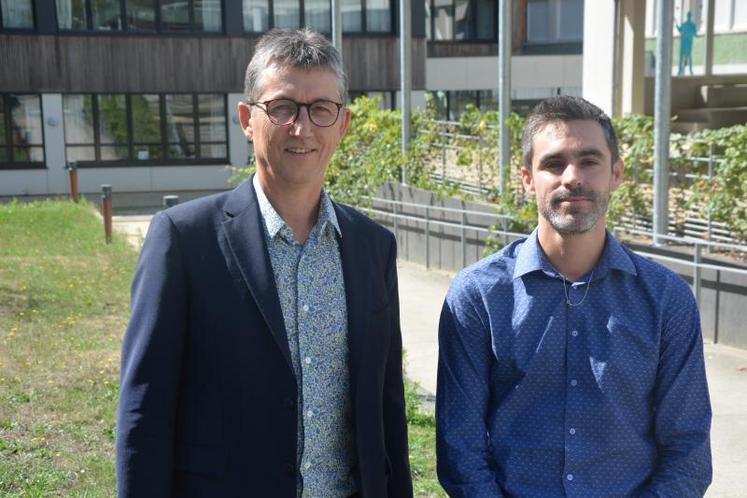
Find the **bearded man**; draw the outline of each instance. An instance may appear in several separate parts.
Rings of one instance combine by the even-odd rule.
[[[605,213],[609,196],[621,183],[623,166],[611,121],[599,108],[581,98],[562,96],[545,100],[536,107],[523,130],[524,167],[521,172],[525,191],[537,198],[538,225],[528,238],[517,241],[461,272],[452,283],[442,311],[439,335],[440,348],[436,413],[438,476],[451,497],[550,496],[702,496],[711,480],[710,428],[711,412],[705,373],[699,314],[690,289],[679,276],[623,247],[605,228]]]

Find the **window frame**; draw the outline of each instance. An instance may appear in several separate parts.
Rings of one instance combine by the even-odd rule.
[[[36,0],[29,0],[31,5],[32,23],[32,27],[6,27],[4,22],[4,18],[1,6],[0,7],[0,32],[17,33],[33,33],[37,31],[37,27],[38,23],[36,12]]]
[[[46,169],[45,131],[44,128],[44,111],[43,104],[40,93],[4,92],[0,94],[3,106],[3,123],[5,131],[5,144],[0,145],[0,148],[7,149],[9,161],[0,161],[0,171],[15,170]],[[12,131],[12,115],[8,101],[8,95],[32,95],[38,98],[40,114],[41,144],[31,146],[42,150],[42,161],[27,161],[23,162],[13,161],[14,150],[14,146],[11,133]]]
[[[361,9],[361,31],[349,31],[343,30],[343,35],[350,36],[390,36],[397,32],[394,3],[393,0],[387,0],[389,4],[390,24],[391,27],[389,31],[368,31],[367,26],[367,8],[368,0],[359,0]],[[275,0],[268,0],[268,27],[267,31],[247,31],[243,23],[244,7],[243,0],[241,0],[242,24],[242,32],[246,35],[259,35],[275,28],[274,15],[274,6]],[[298,3],[299,13],[299,28],[306,27],[306,15],[305,0],[294,0]],[[330,27],[332,24],[332,11],[331,0],[328,0],[330,4]],[[323,31],[322,34],[329,35],[332,33]]]
[[[431,15],[425,19],[430,28],[430,37],[426,39],[428,43],[498,43],[499,28],[497,6],[495,14],[492,19],[493,29],[493,35],[490,39],[484,38],[473,37],[460,39],[456,37],[457,33],[456,8],[456,0],[448,0],[450,3],[450,15],[452,38],[448,39],[435,39],[436,28],[435,24],[436,20],[434,13],[436,8],[435,3],[436,0],[428,0],[428,9],[426,9],[426,16]],[[469,4],[468,12],[469,16],[467,23],[472,33],[477,33],[477,0],[468,0]],[[428,34],[427,28],[425,33]]]
[[[183,0],[188,3],[189,13],[189,30],[174,30],[164,29],[162,15],[162,0],[154,0],[154,22],[155,26],[154,30],[138,29],[130,29],[127,17],[127,0],[119,0],[119,15],[123,28],[119,30],[105,30],[93,28],[93,17],[92,0],[83,0],[86,17],[86,27],[82,29],[73,29],[61,28],[57,12],[57,4],[58,0],[54,0],[54,9],[55,25],[58,33],[76,35],[84,33],[88,35],[125,36],[159,35],[180,36],[226,36],[226,1],[232,0],[219,0],[221,12],[221,29],[217,31],[208,31],[195,29],[195,4],[200,0]]]
[[[93,136],[93,143],[68,143],[66,134],[64,140],[65,158],[68,162],[68,147],[92,147],[94,151],[94,160],[76,160],[78,167],[86,168],[161,166],[191,166],[228,164],[230,152],[229,141],[229,122],[228,95],[220,92],[121,92],[113,93],[107,92],[85,93],[71,92],[63,95],[63,109],[65,96],[73,96],[96,97],[91,99]],[[194,131],[194,158],[169,158],[169,150],[172,144],[168,141],[166,114],[166,95],[191,95],[192,111],[192,124]],[[124,159],[109,160],[101,159],[101,148],[114,146],[118,144],[102,144],[100,134],[101,121],[98,97],[102,95],[125,95],[125,112],[127,135],[127,143],[121,146],[127,150],[128,157]],[[134,139],[134,131],[132,111],[132,96],[158,95],[159,129],[160,139],[158,143],[161,158],[138,160],[134,151],[137,146],[151,146],[157,144],[139,142]],[[220,96],[224,106],[224,125],[225,141],[204,141],[200,139],[199,95],[215,95]],[[225,145],[226,156],[219,158],[200,158],[202,145]]]

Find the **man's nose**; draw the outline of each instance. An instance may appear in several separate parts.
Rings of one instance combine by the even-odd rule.
[[[291,133],[295,136],[303,136],[311,134],[311,128],[314,126],[310,119],[309,113],[309,109],[306,105],[302,107],[300,107],[296,119],[291,128]]]
[[[579,185],[582,183],[583,175],[582,169],[575,162],[571,161],[566,166],[563,172],[562,179],[563,184],[565,185],[574,187]]]

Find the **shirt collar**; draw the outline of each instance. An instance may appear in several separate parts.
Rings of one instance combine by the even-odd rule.
[[[260,211],[266,226],[268,236],[272,240],[285,226],[290,233],[290,228],[274,208],[260,186],[256,173],[252,180],[253,187],[255,191]],[[316,225],[323,231],[327,224],[331,224],[341,238],[342,235],[333,205],[331,200],[324,190],[322,189],[321,193],[319,213]]]
[[[538,229],[535,229],[518,249],[513,275],[514,279],[535,271],[542,271],[549,275],[558,275],[557,271],[546,258],[538,242]],[[620,242],[608,232],[606,232],[606,241],[602,256],[594,270],[595,279],[604,277],[610,269],[618,270],[637,275],[636,267]]]

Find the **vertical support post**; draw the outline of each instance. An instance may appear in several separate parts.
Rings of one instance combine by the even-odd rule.
[[[671,106],[672,40],[672,31],[673,7],[671,1],[660,1],[656,3],[657,11],[657,32],[656,47],[654,145],[654,211],[653,228],[655,245],[664,245],[664,239],[660,236],[668,234],[668,201],[669,179],[669,149]]]
[[[704,75],[709,76],[713,75],[714,34],[715,12],[715,0],[706,0],[707,4],[706,9],[705,49],[705,62]]]
[[[461,255],[461,268],[464,268],[466,265],[466,232],[465,228],[466,222],[466,215],[464,211],[464,201],[462,201],[462,206],[460,228],[460,233]]]
[[[112,186],[107,184],[101,185],[102,191],[102,214],[104,222],[105,240],[108,245],[112,240]]]
[[[425,207],[425,234],[426,256],[426,268],[430,270],[430,240],[429,211],[429,207],[427,204]]]
[[[719,341],[719,328],[720,306],[720,294],[721,272],[720,270],[716,270],[715,297],[715,308],[714,312],[715,316],[714,331],[714,336],[713,341],[716,345]]]
[[[499,159],[499,191],[501,195],[505,192],[508,174],[505,170],[510,163],[510,139],[509,130],[506,122],[510,115],[511,103],[510,97],[511,93],[511,42],[512,32],[511,25],[512,17],[511,0],[499,0],[498,17],[498,59],[499,63],[498,84],[500,148]]]
[[[341,59],[343,55],[342,44],[342,25],[341,4],[342,0],[331,0],[332,20],[331,18],[332,24],[331,26],[332,30],[332,41],[339,54]]]
[[[69,161],[67,164],[67,168],[69,175],[69,179],[70,195],[73,202],[78,203],[79,199],[78,180],[77,161]]]
[[[701,246],[699,243],[695,243],[693,275],[693,290],[697,306],[700,308],[701,294],[701,270],[700,266],[701,262]]]
[[[708,174],[709,184],[712,184],[713,179],[714,161],[714,147],[712,142],[709,146],[708,169]],[[707,212],[707,240],[710,242],[712,239],[712,209],[709,205]],[[706,251],[710,253],[710,247],[709,245]]]
[[[404,157],[409,145],[410,135],[411,103],[411,0],[400,0],[400,60],[401,100],[401,141],[402,155]],[[407,186],[407,176],[406,165],[403,159],[401,174],[401,183]]]

